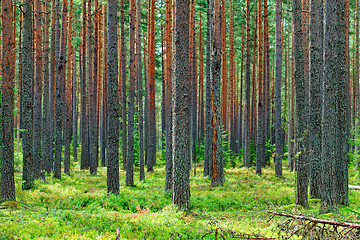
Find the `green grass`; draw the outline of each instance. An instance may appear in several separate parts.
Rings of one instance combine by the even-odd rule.
[[[98,176],[91,176],[87,170],[79,171],[79,163],[73,163],[70,176],[63,174],[61,180],[53,179],[47,175],[46,181],[40,180],[36,181],[34,190],[21,191],[21,165],[16,159],[16,189],[17,203],[7,202],[0,205],[0,240],[7,239],[115,239],[116,229],[119,228],[121,239],[199,239],[216,229],[227,239],[233,234],[248,233],[255,233],[264,235],[268,237],[277,237],[277,223],[285,220],[276,216],[271,222],[267,210],[272,210],[305,214],[324,218],[355,222],[360,220],[360,191],[350,190],[350,207],[341,207],[336,213],[320,215],[319,210],[319,200],[310,198],[310,210],[305,210],[294,205],[295,199],[295,179],[294,174],[284,169],[284,178],[275,178],[273,166],[265,168],[262,176],[257,176],[254,169],[240,168],[226,169],[226,181],[223,186],[216,188],[210,187],[210,181],[202,176],[202,171],[198,169],[196,177],[191,176],[191,210],[187,212],[179,211],[171,203],[171,194],[164,193],[165,171],[164,166],[157,166],[155,173],[146,173],[146,181],[140,183],[138,172],[135,173],[135,187],[125,187],[125,172],[120,170],[120,195],[106,196],[106,168],[98,168]],[[358,176],[351,170],[350,177],[350,184],[359,184]],[[214,233],[206,235],[203,239],[214,239]]]

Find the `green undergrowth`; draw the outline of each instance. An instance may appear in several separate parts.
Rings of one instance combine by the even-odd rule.
[[[74,162],[70,176],[63,174],[61,180],[52,179],[50,175],[46,176],[46,180],[36,180],[34,189],[26,191],[21,191],[21,167],[16,162],[16,190],[17,202],[5,202],[0,205],[0,240],[7,239],[115,239],[117,228],[120,234],[120,239],[214,239],[216,232],[227,240],[245,233],[277,238],[278,234],[277,224],[286,219],[278,217],[271,219],[268,210],[299,214],[304,214],[324,218],[355,222],[360,220],[360,191],[350,190],[350,206],[342,207],[336,212],[331,214],[319,215],[319,207],[320,201],[316,199],[310,199],[310,209],[306,210],[294,205],[295,199],[295,175],[284,168],[284,177],[275,179],[273,166],[265,168],[262,176],[256,176],[254,168],[226,168],[226,181],[223,186],[216,188],[210,187],[210,181],[202,175],[202,171],[198,167],[197,176],[191,176],[191,202],[192,208],[186,212],[177,210],[171,203],[171,193],[164,193],[165,171],[164,166],[157,166],[155,173],[146,173],[146,181],[140,182],[138,172],[135,173],[135,187],[125,187],[125,172],[120,170],[120,195],[106,196],[106,168],[99,167],[97,176],[90,175],[88,170],[79,170],[79,163]],[[350,183],[355,185],[357,177],[354,172],[350,172]]]

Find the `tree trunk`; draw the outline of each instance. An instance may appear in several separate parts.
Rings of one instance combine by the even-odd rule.
[[[206,94],[205,113],[205,138],[204,161],[204,176],[211,176],[210,163],[212,158],[211,145],[211,134],[212,130],[211,119],[211,63],[212,65],[211,56],[211,46],[213,34],[212,31],[212,20],[214,0],[207,0],[207,34],[206,57],[206,91],[205,96]]]
[[[1,76],[2,80],[1,89],[1,176],[0,183],[1,189],[0,202],[9,201],[16,201],[15,192],[14,165],[14,132],[13,128],[14,124],[14,117],[13,113],[14,109],[14,90],[13,92],[15,73],[15,44],[13,18],[13,4],[12,0],[1,0],[2,16],[1,32],[2,34],[1,38],[2,46],[2,56]],[[29,2],[27,2],[27,7],[29,6]]]
[[[127,114],[126,108],[127,108],[126,102],[127,104],[126,91],[126,55],[125,34],[125,33],[124,10],[124,0],[120,0],[121,14],[121,21],[120,19],[121,27],[121,80],[121,109],[122,127],[121,125],[122,133],[122,150],[123,166],[123,170],[126,170],[127,152],[127,126],[126,122],[127,116],[126,118]]]
[[[106,154],[107,162],[107,193],[118,194],[119,192],[119,124],[120,126],[119,117],[119,103],[118,68],[118,38],[117,31],[118,27],[117,22],[118,22],[117,13],[117,0],[108,0],[108,96],[107,100],[108,122],[108,127],[107,156]]]
[[[129,17],[130,21],[129,32],[130,47],[129,58],[130,63],[129,66],[129,90],[128,94],[129,98],[128,113],[128,143],[127,149],[128,153],[127,152],[126,181],[126,186],[130,186],[134,185],[133,175],[133,171],[134,165],[133,167],[134,157],[134,114],[135,108],[134,104],[135,98],[135,80],[136,76],[135,69],[135,14],[135,0],[130,0],[130,12]]]
[[[251,42],[250,33],[250,0],[247,0],[246,5],[246,47],[245,80],[245,98],[244,121],[244,161],[245,167],[250,167],[250,161],[251,163],[250,155],[251,151],[250,144],[251,139],[250,134],[250,96],[251,72],[250,65],[250,40]]]
[[[81,162],[80,169],[87,169],[90,164],[89,160],[88,131],[88,116],[87,112],[88,110],[87,106],[88,98],[87,69],[87,20],[87,11],[86,0],[83,0],[82,12],[83,18],[83,25],[82,32],[83,30],[82,55],[82,66],[81,89],[81,123],[80,121],[81,129]]]
[[[306,103],[307,105],[306,84],[304,74],[304,66],[303,43],[302,14],[302,12],[300,0],[293,0],[293,7],[294,49],[294,62],[295,60],[294,69],[296,99],[296,110],[295,135],[296,151],[300,153],[296,160],[297,179],[296,204],[300,205],[308,209],[308,177],[309,169],[307,156],[308,154],[306,147],[308,131],[307,128],[307,112]]]
[[[188,76],[189,70],[189,38],[189,27],[188,23],[189,17],[189,0],[175,0],[174,30],[174,46],[173,81],[172,88],[174,95],[173,129],[173,150],[173,203],[178,205],[182,209],[190,209],[190,185],[189,176],[190,148],[190,139],[189,116],[190,113],[188,107],[189,98],[188,94],[189,88],[189,80]]]
[[[67,37],[67,11],[68,13],[67,4],[67,0],[63,0],[62,7],[62,18],[60,46],[59,58],[57,60],[58,63],[57,66],[58,77],[56,79],[56,85],[55,108],[55,151],[54,172],[53,177],[60,179],[61,177],[61,161],[62,155],[61,157],[63,142],[63,127],[64,111],[64,107],[65,75],[65,71],[67,59],[66,51],[67,47],[66,45]]]
[[[49,165],[50,153],[51,140],[49,124],[50,121],[49,116],[49,84],[50,86],[49,79],[49,2],[44,0],[43,5],[44,18],[43,29],[43,86],[43,98],[42,121],[42,140],[43,138],[42,145],[42,153],[41,170],[50,172],[48,165]]]
[[[221,72],[221,58],[222,54],[221,41],[221,31],[222,25],[221,10],[223,6],[219,0],[214,0],[214,20],[213,25],[214,33],[214,37],[212,40],[212,47],[213,45],[212,53],[213,57],[212,64],[212,86],[211,90],[212,104],[212,122],[211,120],[212,128],[212,165],[211,163],[212,171],[212,179],[211,186],[215,187],[221,185],[225,180],[224,175],[223,156],[221,124],[222,123],[221,118],[220,90]]]
[[[322,92],[323,62],[323,13],[323,0],[318,0],[316,1],[312,0],[310,3],[311,12],[310,17],[310,65],[309,88],[310,95],[309,108],[309,155],[311,164],[310,183],[310,196],[320,199],[321,197],[321,144],[321,122],[322,100]]]
[[[33,122],[33,156],[34,164],[33,169],[34,173],[34,179],[38,179],[41,178],[41,120],[42,98],[42,92],[43,70],[43,65],[42,42],[42,18],[41,14],[42,10],[42,6],[40,0],[34,0],[34,31],[35,53],[35,70],[34,83]]]
[[[144,113],[143,108],[143,89],[142,84],[143,80],[142,75],[142,62],[141,53],[142,55],[141,48],[141,0],[137,0],[136,3],[137,4],[136,9],[136,29],[137,33],[136,42],[136,62],[137,72],[136,76],[138,84],[138,93],[139,111],[139,115],[138,119],[139,123],[139,155],[140,175],[140,181],[145,180],[144,163],[144,130],[143,117]]]
[[[257,74],[258,80],[258,106],[257,127],[256,150],[256,173],[261,175],[261,169],[265,161],[265,150],[264,121],[265,117],[264,91],[263,66],[263,44],[262,21],[263,23],[262,16],[262,0],[258,0],[258,19],[257,17],[258,25],[257,27],[258,31],[258,70]]]
[[[166,118],[166,168],[165,191],[172,190],[172,178],[173,170],[172,165],[173,167],[172,158],[172,130],[173,106],[172,101],[173,103],[172,88],[172,53],[172,3],[170,0],[166,0],[166,17],[165,28],[166,50],[166,72],[165,76],[166,80],[166,110],[165,108]]]
[[[276,58],[275,89],[275,176],[280,177],[282,176],[282,168],[283,150],[281,142],[281,136],[282,132],[281,123],[281,92],[282,70],[282,63],[281,59],[282,51],[281,45],[282,46],[281,30],[282,30],[281,24],[282,18],[281,9],[282,7],[281,0],[277,0],[276,3]]]
[[[22,135],[23,163],[22,189],[25,190],[32,188],[34,184],[33,167],[33,138],[32,140],[33,132],[33,92],[34,70],[33,45],[33,31],[32,12],[33,0],[26,0],[24,4],[23,11],[23,49],[22,64],[23,68],[22,75],[22,93],[21,91],[22,99],[22,114],[22,128],[25,130]]]
[[[149,136],[147,144],[148,144],[148,152],[149,156],[147,159],[147,172],[153,172],[154,170],[153,168],[156,162],[156,130],[155,107],[155,0],[150,0],[150,34],[149,57],[148,55],[149,63],[149,74],[148,72],[149,80],[148,78],[149,84],[149,103],[148,116]]]
[[[103,83],[102,87],[103,85],[102,110],[102,115],[101,119],[102,119],[101,137],[100,142],[101,140],[101,166],[107,166],[106,160],[107,138],[108,131],[107,127],[108,117],[107,112],[108,82],[107,66],[108,58],[108,40],[107,23],[108,25],[107,18],[107,4],[104,4],[103,7]]]

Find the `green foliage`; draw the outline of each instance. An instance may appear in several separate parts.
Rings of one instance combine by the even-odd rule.
[[[320,202],[316,200],[310,201],[310,210],[305,210],[294,206],[295,197],[294,174],[284,169],[284,178],[274,178],[274,166],[263,169],[263,176],[256,176],[254,168],[235,168],[226,170],[226,181],[221,187],[212,188],[208,179],[203,177],[201,172],[195,177],[191,176],[191,199],[192,209],[188,212],[180,211],[171,204],[172,200],[171,192],[164,193],[165,166],[158,166],[154,173],[147,173],[146,181],[138,182],[138,171],[134,176],[136,187],[125,187],[125,172],[120,170],[120,193],[116,195],[106,195],[106,168],[99,167],[97,176],[90,175],[88,170],[79,170],[79,162],[75,162],[70,176],[64,175],[61,180],[53,179],[50,175],[46,176],[46,181],[36,180],[34,189],[27,191],[21,191],[21,161],[15,160],[15,170],[17,202],[5,202],[0,207],[0,239],[115,239],[116,229],[119,228],[121,239],[201,239],[204,235],[209,234],[203,239],[214,239],[213,229],[219,228],[226,239],[230,238],[229,232],[239,233],[260,233],[270,238],[276,229],[277,221],[268,222],[269,216],[265,210],[294,211],[317,216]],[[339,209],[338,213],[321,217],[327,218],[351,221],[360,221],[359,206],[360,191],[349,191],[350,205]],[[356,184],[354,172],[350,171],[350,184]]]

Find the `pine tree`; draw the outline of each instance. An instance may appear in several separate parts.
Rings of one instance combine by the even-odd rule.
[[[1,151],[1,174],[0,185],[1,189],[0,202],[9,201],[16,201],[15,192],[14,165],[14,135],[13,131],[14,121],[14,117],[13,113],[14,109],[14,94],[15,60],[15,44],[13,18],[13,0],[5,0],[1,1],[2,16],[1,27],[2,57],[1,78],[2,82],[1,87]],[[29,181],[25,183],[29,184]]]
[[[119,124],[119,103],[118,99],[119,94],[118,79],[118,36],[117,31],[118,27],[117,22],[117,0],[108,0],[108,96],[107,100],[108,122],[108,130],[107,153],[106,157],[107,159],[107,193],[118,194],[119,192]]]

